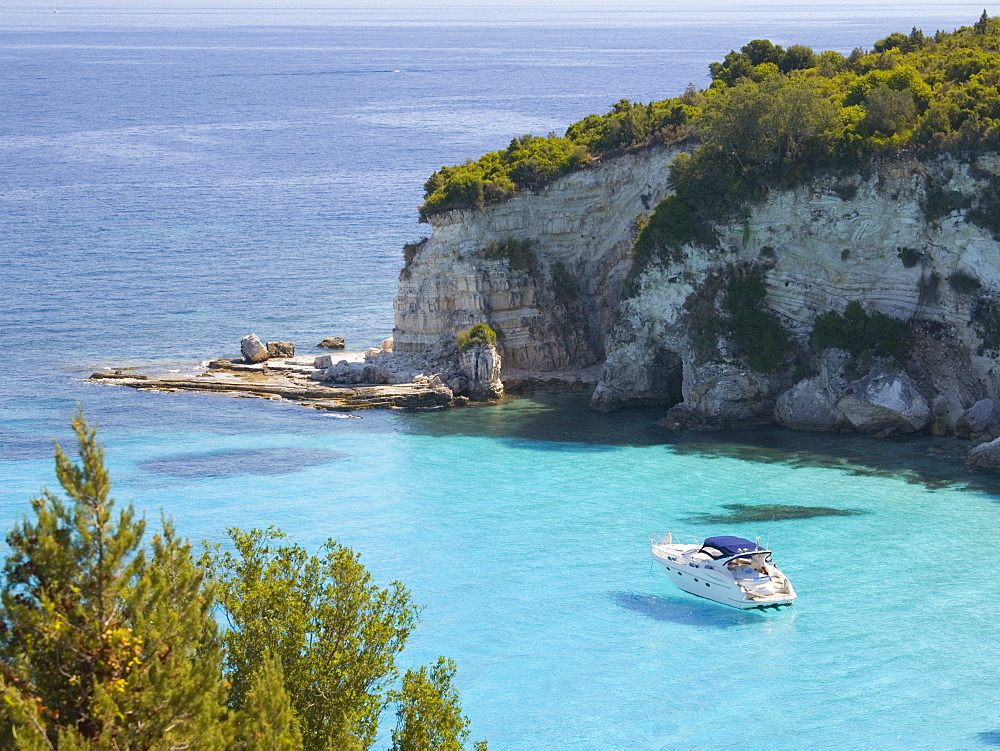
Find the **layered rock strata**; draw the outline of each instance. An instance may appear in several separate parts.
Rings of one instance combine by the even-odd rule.
[[[395,306],[396,352],[415,353],[449,340],[456,331],[482,321],[497,331],[508,387],[521,387],[517,373],[531,373],[530,382],[572,383],[600,368],[591,406],[604,410],[650,405],[671,407],[665,425],[710,428],[779,424],[795,429],[895,435],[919,431],[966,436],[982,442],[995,437],[982,415],[1000,396],[1000,299],[1000,243],[989,228],[990,197],[1000,190],[1000,158],[986,153],[969,162],[946,156],[922,162],[906,156],[873,164],[865,175],[820,177],[795,189],[775,190],[738,220],[715,227],[718,241],[712,248],[686,244],[673,258],[630,269],[635,220],[668,195],[667,170],[678,148],[655,148],[607,160],[557,180],[539,191],[476,210],[454,211],[431,217],[432,235],[411,254],[401,275]],[[723,332],[707,347],[698,318],[723,314],[719,291],[707,289],[707,281],[747,267],[760,271],[766,291],[766,307],[788,334],[793,348],[785,364],[766,374],[749,367],[746,353]],[[854,301],[869,314],[882,313],[909,323],[913,344],[904,360],[852,358],[843,352],[812,353],[808,337],[819,314],[842,311]],[[627,300],[622,295],[631,272]]]
[[[606,336],[615,318],[630,260],[637,215],[648,212],[667,195],[667,168],[679,148],[658,147],[604,161],[565,176],[531,194],[523,194],[479,210],[457,210],[431,216],[432,236],[417,248],[400,275],[395,311],[394,339],[396,352],[416,353],[452,340],[457,332],[483,322],[496,331],[505,368],[528,372],[566,372],[589,367],[603,360]]]
[[[192,376],[152,376],[119,371],[93,373],[88,380],[152,391],[171,392],[201,392],[236,397],[251,397],[292,401],[302,406],[316,409],[348,412],[367,409],[390,408],[433,408],[455,404],[455,394],[435,376],[415,375],[408,380],[396,384],[356,382],[353,386],[323,383],[315,380],[314,357],[299,358],[271,359],[265,363],[247,364],[239,360],[216,360],[205,372]]]
[[[1000,397],[1000,371],[995,353],[984,347],[989,317],[982,314],[1000,299],[1000,245],[991,232],[969,221],[966,208],[928,218],[929,185],[959,205],[970,206],[1000,171],[996,156],[987,155],[970,165],[947,157],[926,163],[909,159],[883,164],[868,177],[824,178],[794,190],[774,191],[750,211],[746,221],[718,227],[719,247],[684,246],[678,260],[653,264],[638,277],[635,295],[621,305],[619,321],[609,339],[607,359],[591,404],[602,410],[644,404],[679,405],[672,411],[676,424],[720,427],[765,421],[769,406],[777,423],[800,429],[896,433],[922,429],[930,423],[948,427],[978,399]],[[890,374],[869,366],[856,376],[869,381],[831,383],[829,368],[812,360],[813,375],[797,381],[784,371],[770,376],[753,372],[723,335],[708,356],[694,345],[697,327],[687,304],[711,275],[751,266],[762,271],[767,291],[767,307],[776,314],[799,350],[799,364],[808,362],[808,336],[819,313],[843,311],[849,302],[913,323],[914,345],[900,373]],[[882,402],[898,407],[880,423],[873,415]]]

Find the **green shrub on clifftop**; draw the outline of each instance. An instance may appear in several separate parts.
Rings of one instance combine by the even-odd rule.
[[[460,352],[465,352],[477,345],[482,344],[496,344],[497,336],[494,330],[484,323],[479,323],[472,326],[470,329],[458,332],[456,336],[456,343]]]
[[[445,166],[431,176],[424,185],[426,199],[419,209],[422,221],[435,213],[462,208],[480,208],[489,203],[503,200],[522,190],[537,190],[561,175],[584,166],[602,155],[657,142],[679,140],[690,133],[689,125],[699,114],[699,94],[691,92],[686,95],[644,105],[622,99],[605,115],[590,115],[568,128],[565,137],[554,136],[542,137],[526,135],[513,139],[507,149],[489,153],[476,160],[450,167]]]
[[[678,249],[688,243],[712,245],[710,223],[735,221],[771,189],[799,185],[822,173],[855,173],[877,157],[889,157],[902,151],[924,156],[948,152],[962,157],[981,149],[1000,149],[1000,24],[985,14],[974,26],[926,37],[919,29],[891,34],[875,43],[871,52],[857,48],[848,58],[830,50],[817,55],[807,47],[794,45],[785,49],[766,40],[753,40],[710,66],[713,81],[710,88],[646,105],[621,100],[605,115],[590,115],[567,129],[565,137],[515,139],[507,150],[437,172],[427,181],[422,217],[447,209],[479,207],[522,190],[535,190],[550,180],[610,153],[695,136],[701,144],[690,156],[680,155],[671,166],[670,183],[677,195],[653,215],[636,243],[636,266],[677,256]],[[989,189],[970,206],[955,196],[930,192],[924,209],[933,220],[957,208],[968,209],[968,219],[1000,235],[1000,190]]]

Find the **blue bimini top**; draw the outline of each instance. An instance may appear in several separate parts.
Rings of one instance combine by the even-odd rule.
[[[705,539],[702,550],[715,559],[743,554],[749,554],[757,552],[767,552],[755,543],[745,539],[733,536],[719,536]]]

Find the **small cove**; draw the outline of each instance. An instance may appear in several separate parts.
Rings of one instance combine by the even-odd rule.
[[[286,404],[188,394],[158,394],[84,383],[83,378],[106,365],[155,361],[175,367],[229,354],[245,333],[294,340],[302,350],[333,334],[361,350],[388,335],[402,246],[427,232],[415,219],[423,182],[432,170],[503,146],[519,133],[556,130],[625,96],[644,101],[706,83],[708,63],[756,36],[844,51],[917,24],[929,32],[975,21],[981,6],[873,4],[738,6],[724,3],[710,9],[560,12],[545,8],[510,20],[498,9],[439,24],[434,11],[414,7],[388,20],[365,11],[148,12],[140,18],[104,8],[40,15],[20,5],[0,25],[0,56],[10,74],[0,86],[10,110],[0,147],[7,169],[0,190],[0,271],[5,301],[0,318],[6,372],[0,394],[0,527],[7,530],[42,486],[55,487],[51,439],[71,446],[68,419],[78,403],[101,428],[117,499],[134,503],[154,525],[162,509],[192,541],[223,542],[226,528],[276,525],[312,549],[330,536],[358,550],[378,581],[402,580],[426,609],[401,668],[451,655],[474,736],[502,749],[669,749],[740,744],[778,749],[983,748],[998,745],[1000,722],[994,708],[1000,662],[995,583],[970,571],[969,545],[988,550],[1000,544],[1000,481],[963,468],[964,442],[926,438],[890,440],[782,432],[672,433],[657,426],[658,409],[603,415],[586,410],[586,393],[535,395],[493,406],[427,413],[371,412],[351,421]],[[682,594],[649,564],[647,532],[696,535],[727,533],[766,538],[801,597],[791,609],[765,613],[730,611]],[[863,514],[705,523],[691,516],[727,517],[733,505],[834,508]],[[753,688],[753,699],[727,698],[735,678]]]

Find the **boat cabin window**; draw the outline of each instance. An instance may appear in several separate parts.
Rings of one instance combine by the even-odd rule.
[[[745,575],[764,574],[766,573],[764,556],[756,555],[757,556],[735,558],[726,563],[727,567],[732,573]]]

